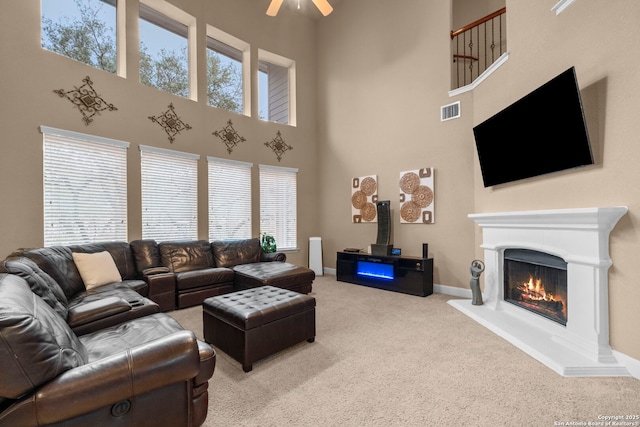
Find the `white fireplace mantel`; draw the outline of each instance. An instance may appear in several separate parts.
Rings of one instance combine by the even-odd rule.
[[[609,235],[619,220],[628,211],[627,207],[591,208],[472,214],[468,216],[482,228],[485,269],[484,280],[483,305],[472,305],[470,300],[450,300],[450,304],[563,376],[628,376],[630,372],[615,359],[609,344],[608,269],[613,264],[609,256]],[[504,249],[517,248],[536,250],[563,258],[567,263],[567,322],[565,326],[505,301],[503,283],[503,257]]]

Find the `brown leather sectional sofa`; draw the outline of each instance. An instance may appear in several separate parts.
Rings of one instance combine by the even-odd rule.
[[[76,426],[96,425],[141,426],[199,426],[206,420],[208,402],[208,380],[213,376],[216,355],[213,348],[182,327],[163,311],[201,304],[207,297],[267,284],[306,293],[310,292],[315,275],[313,270],[287,263],[284,253],[263,254],[258,238],[242,240],[210,242],[204,241],[162,242],[139,240],[131,242],[112,242],[18,250],[5,259],[0,267],[0,426],[28,426],[53,425]],[[96,254],[107,251],[113,259],[121,280],[96,287],[87,287],[74,261],[74,253]]]
[[[206,240],[158,242],[150,239],[127,242],[111,242],[17,250],[6,259],[24,258],[31,259],[60,285],[69,299],[70,306],[92,302],[97,305],[107,296],[116,295],[131,303],[131,309],[119,314],[116,320],[120,321],[148,314],[155,303],[161,312],[201,304],[206,298],[234,291],[268,284],[302,293],[310,293],[315,275],[313,270],[287,263],[285,253],[264,253],[258,238],[207,242]],[[111,253],[122,278],[122,282],[110,284],[95,291],[87,291],[72,257],[73,252],[94,253],[104,251]],[[72,325],[76,332],[91,331],[90,327],[84,327],[80,330]],[[100,307],[99,310],[119,310],[114,307]],[[107,321],[100,321],[98,327],[106,326]]]

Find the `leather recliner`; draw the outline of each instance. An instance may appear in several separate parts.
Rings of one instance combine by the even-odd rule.
[[[193,332],[185,330],[171,317],[163,313],[152,314],[80,336],[76,335],[69,326],[50,305],[32,291],[24,279],[13,274],[0,274],[0,401],[0,426],[170,426],[200,426],[206,418],[208,403],[208,382],[215,368],[215,353],[212,347],[196,338]]]

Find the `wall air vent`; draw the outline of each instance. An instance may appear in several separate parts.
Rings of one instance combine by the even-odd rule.
[[[460,101],[443,106],[441,108],[441,121],[445,121],[461,117],[460,116]]]

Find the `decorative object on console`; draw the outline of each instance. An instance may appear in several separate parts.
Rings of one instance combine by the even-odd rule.
[[[386,256],[391,255],[392,246],[391,241],[391,224],[390,201],[386,200],[376,202],[376,206],[378,219],[378,230],[376,243],[371,245],[371,254],[376,255],[381,255]]]
[[[375,204],[378,200],[377,189],[377,175],[371,175],[352,179],[351,191],[352,221],[354,223],[369,222],[377,222],[377,213]]]
[[[285,142],[281,135],[280,131],[277,131],[276,137],[272,140],[263,144],[271,149],[276,155],[278,161],[280,161],[285,152],[294,148],[286,143]]]
[[[212,134],[221,139],[226,146],[229,154],[233,151],[233,148],[242,142],[246,142],[245,138],[240,136],[234,128],[231,120],[229,119],[226,126],[219,131],[214,131]]]
[[[262,233],[261,238],[261,246],[264,253],[275,253],[277,250],[276,242],[274,237],[265,233]]]
[[[479,260],[473,260],[471,264],[470,270],[471,276],[470,283],[470,287],[472,291],[472,305],[482,305],[483,303],[482,295],[479,284],[479,280],[480,276],[484,270],[485,266],[483,262]]]
[[[148,118],[154,122],[158,124],[164,129],[168,136],[170,143],[173,143],[177,134],[184,130],[189,130],[193,128],[190,125],[183,122],[177,115],[174,108],[172,103],[168,105],[168,110],[158,116],[149,116]]]
[[[435,222],[434,213],[434,173],[433,168],[423,168],[423,169],[401,172],[399,184],[400,188],[400,223],[417,223],[430,224]]]
[[[70,102],[76,106],[83,116],[82,119],[87,126],[93,121],[93,117],[101,112],[106,110],[113,111],[118,109],[112,104],[107,103],[101,96],[97,94],[92,85],[93,83],[88,75],[86,78],[82,80],[85,83],[79,87],[74,86],[74,90],[66,91],[62,89],[52,91],[62,97],[66,97]]]

